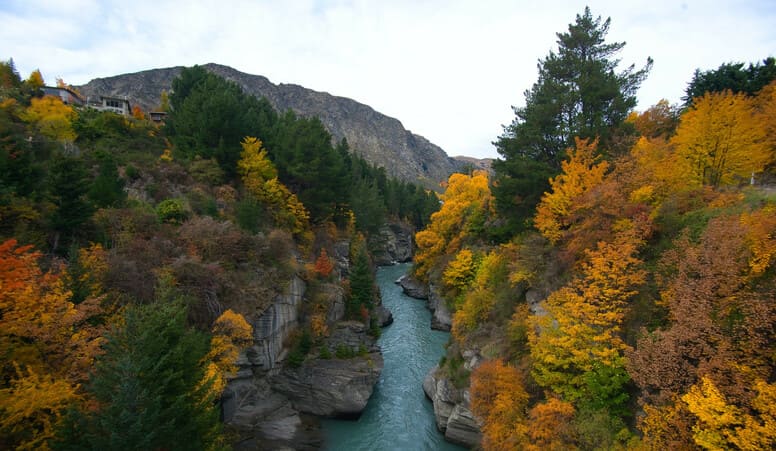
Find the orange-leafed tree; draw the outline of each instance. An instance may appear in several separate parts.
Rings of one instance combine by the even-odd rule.
[[[141,107],[138,105],[134,105],[132,109],[132,117],[137,120],[141,120],[145,119],[145,114]]]
[[[635,112],[630,115],[627,121],[632,123],[641,136],[647,138],[660,138],[667,139],[672,136],[678,124],[678,107],[673,106],[665,99],[661,99],[658,103],[652,106],[640,114]]]
[[[322,278],[328,278],[331,274],[334,268],[334,266],[329,257],[325,248],[321,248],[318,258],[317,258],[314,266],[314,270],[317,275]]]
[[[533,405],[528,414],[528,433],[531,443],[525,448],[532,451],[553,450],[571,450],[576,449],[572,424],[575,414],[575,409],[573,405],[556,397],[550,397],[546,401]]]
[[[761,115],[756,114],[754,100],[742,93],[736,94],[727,91],[719,93],[707,92],[703,97],[694,99],[692,107],[682,115],[680,124],[672,141],[678,154],[688,161],[692,170],[691,179],[707,185],[716,186],[736,183],[750,178],[752,174],[761,172],[773,159],[773,153],[766,139],[766,128]]]
[[[61,275],[56,271],[43,272],[38,264],[41,253],[33,251],[32,246],[20,246],[12,239],[0,244],[0,355],[7,364],[2,367],[0,414],[0,425],[15,445],[23,449],[44,448],[63,410],[73,400],[80,384],[86,382],[95,358],[99,353],[106,313],[101,306],[102,298],[92,296],[77,305],[70,302],[71,294],[64,286]]]
[[[527,425],[526,410],[528,403],[528,395],[524,388],[520,372],[515,368],[506,364],[500,360],[491,360],[483,363],[475,369],[471,376],[471,407],[474,414],[482,423],[482,432],[483,436],[481,445],[484,450],[520,449],[526,445],[529,432]]]
[[[597,161],[597,141],[583,140],[577,138],[575,148],[568,148],[568,159],[562,162],[562,173],[550,180],[551,192],[545,193],[538,207],[534,222],[537,229],[552,243],[556,243],[563,237],[564,233],[571,225],[571,219],[576,209],[580,208],[579,198],[602,182],[609,166],[606,161]]]

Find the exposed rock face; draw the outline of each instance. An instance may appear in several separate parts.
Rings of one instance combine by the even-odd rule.
[[[437,428],[444,433],[446,440],[472,448],[479,445],[481,437],[478,425],[469,408],[468,391],[457,389],[447,378],[437,375],[439,367],[435,365],[426,376],[423,383],[423,388],[426,395],[433,403]]]
[[[251,322],[254,332],[254,345],[247,350],[246,355],[249,363],[255,367],[267,371],[273,369],[283,348],[283,344],[290,334],[298,325],[298,317],[299,307],[302,302],[306,287],[304,281],[297,276],[293,276],[285,293],[277,298],[275,302],[257,318]]]
[[[434,286],[430,285],[429,289],[428,306],[432,313],[431,324],[432,329],[444,331],[450,331],[452,324],[452,315],[448,308],[444,299],[439,294]]]
[[[419,281],[410,275],[408,274],[403,276],[396,281],[402,288],[405,295],[416,299],[427,300],[429,297],[428,285]]]
[[[386,169],[388,174],[406,181],[420,183],[430,189],[439,189],[439,182],[446,180],[450,174],[462,168],[464,163],[448,157],[442,149],[420,136],[407,131],[398,120],[384,115],[363,104],[350,99],[312,90],[293,84],[273,84],[266,77],[242,73],[230,67],[211,63],[202,67],[228,80],[236,82],[245,92],[258,97],[265,97],[280,112],[292,110],[303,116],[317,116],[337,141],[346,137],[352,150],[361,155],[368,161]],[[172,67],[91,80],[88,84],[77,88],[86,96],[92,97],[101,95],[124,96],[147,111],[157,108],[162,90],[170,90],[173,80],[181,71],[183,67]]]
[[[273,449],[289,445],[295,449],[319,449],[322,443],[322,437],[315,427],[309,427],[310,421],[293,408],[288,398],[272,390],[266,378],[266,374],[277,369],[278,362],[282,358],[283,342],[298,325],[298,313],[306,288],[304,281],[294,275],[285,291],[260,315],[250,321],[254,331],[254,344],[241,353],[236,363],[238,371],[229,381],[221,399],[225,425],[236,432],[239,439],[234,445],[235,449],[258,449],[266,446]]]
[[[413,251],[412,239],[414,232],[412,228],[406,224],[390,223],[380,228],[379,233],[370,236],[369,241],[369,246],[375,265],[382,266],[410,261],[412,259]]]
[[[295,409],[305,413],[328,417],[343,417],[348,418],[357,417],[364,409],[383,368],[382,356],[373,339],[367,336],[365,326],[359,322],[340,322],[324,345],[330,347],[332,355],[336,354],[337,348],[344,347],[357,354],[361,348],[367,352],[363,355],[345,359],[308,359],[298,368],[286,367],[276,376],[271,379],[274,390],[288,397]]]

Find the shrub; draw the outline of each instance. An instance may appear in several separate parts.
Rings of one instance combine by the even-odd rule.
[[[180,199],[175,198],[171,199],[167,199],[159,203],[156,208],[156,212],[159,220],[161,222],[180,224],[189,216],[188,212],[182,200]]]

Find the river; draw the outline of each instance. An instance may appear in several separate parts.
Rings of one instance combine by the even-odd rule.
[[[384,357],[384,368],[373,393],[361,417],[356,421],[336,420],[324,420],[325,449],[329,451],[430,450],[459,451],[466,449],[446,442],[436,427],[432,403],[425,397],[422,387],[422,382],[426,374],[439,360],[444,353],[444,347],[450,333],[430,330],[430,315],[425,302],[407,297],[394,282],[411,268],[408,263],[378,268],[376,277],[384,305],[391,310],[394,320],[393,324],[383,329],[378,341]]]

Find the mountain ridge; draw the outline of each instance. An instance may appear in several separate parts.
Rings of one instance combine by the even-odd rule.
[[[447,155],[442,149],[423,137],[406,130],[399,120],[376,111],[370,106],[349,98],[333,95],[327,92],[317,91],[296,84],[274,83],[264,76],[244,73],[231,67],[213,63],[202,65],[206,70],[235,83],[247,93],[259,97],[265,97],[279,113],[291,110],[302,116],[317,116],[336,141],[346,137],[352,151],[362,156],[368,161],[386,169],[389,175],[410,182],[419,183],[428,188],[439,190],[441,185],[451,174],[464,168],[465,164]],[[157,109],[162,91],[171,89],[172,82],[182,70],[182,65],[94,79],[78,88],[84,96],[108,95],[126,97],[146,111]]]

